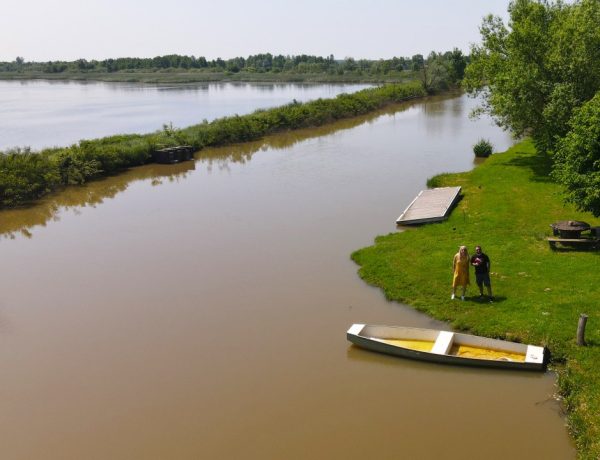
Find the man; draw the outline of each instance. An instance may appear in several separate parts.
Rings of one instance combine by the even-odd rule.
[[[485,284],[490,302],[494,300],[492,293],[490,277],[489,275],[491,266],[489,257],[482,252],[481,246],[475,246],[475,254],[471,258],[471,264],[475,267],[476,283],[480,292],[480,299],[483,298],[483,287]]]

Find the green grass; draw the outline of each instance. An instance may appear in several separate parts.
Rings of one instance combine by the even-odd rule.
[[[558,372],[560,389],[569,413],[569,425],[581,458],[600,458],[600,319],[600,251],[551,251],[545,237],[551,234],[549,224],[558,220],[583,220],[600,227],[600,220],[563,203],[561,187],[549,180],[550,163],[548,158],[537,153],[530,142],[526,141],[515,146],[505,153],[493,155],[470,173],[437,175],[428,182],[429,186],[462,186],[464,196],[447,221],[378,237],[373,246],[353,252],[352,259],[361,266],[359,274],[367,282],[383,289],[387,298],[407,303],[433,317],[450,322],[453,327],[480,335],[547,346],[551,352],[553,365]],[[452,257],[463,243],[471,252],[478,243],[491,258],[492,285],[496,303],[479,302],[476,298],[479,293],[473,279],[465,302],[450,300]],[[580,312],[589,316],[586,334],[587,347],[576,347],[576,330]]]

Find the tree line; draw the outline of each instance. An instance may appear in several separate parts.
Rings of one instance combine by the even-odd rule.
[[[91,72],[148,71],[170,69],[236,73],[240,72],[259,73],[316,73],[341,74],[348,73],[367,75],[386,75],[392,72],[418,72],[428,65],[441,66],[448,69],[447,73],[457,81],[461,79],[468,59],[459,49],[452,51],[433,53],[426,57],[420,54],[409,57],[397,57],[375,60],[347,58],[339,60],[332,55],[325,57],[307,55],[287,56],[268,53],[252,55],[247,57],[237,57],[225,60],[220,58],[209,60],[202,56],[198,57],[173,54],[151,58],[133,58],[129,57],[99,60],[80,59],[73,61],[28,62],[22,57],[17,57],[13,62],[0,62],[0,72],[84,73]]]
[[[567,200],[573,202],[581,210],[590,211],[596,216],[600,216],[600,0],[577,0],[568,4],[558,0],[512,0],[509,5],[510,20],[506,26],[500,17],[487,16],[480,27],[482,43],[473,47],[463,83],[470,93],[483,95],[485,103],[481,109],[494,117],[498,124],[517,135],[531,135],[538,151],[551,157],[553,164],[552,177],[565,186]]]

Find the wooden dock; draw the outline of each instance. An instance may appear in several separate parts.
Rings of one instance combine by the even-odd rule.
[[[453,205],[459,198],[461,187],[442,187],[432,189],[422,190],[397,219],[395,224],[402,225],[417,224],[441,221],[446,219]]]

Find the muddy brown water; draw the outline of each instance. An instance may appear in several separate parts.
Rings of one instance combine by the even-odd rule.
[[[437,327],[441,324],[401,305],[386,301],[381,292],[360,280],[348,254],[372,242],[376,235],[395,231],[394,220],[433,173],[461,170],[473,167],[471,145],[483,134],[503,149],[512,141],[485,120],[473,124],[466,116],[473,102],[461,96],[402,105],[370,116],[322,128],[274,136],[260,142],[199,152],[195,161],[172,166],[152,165],[59,193],[30,208],[0,213],[0,364],[0,423],[2,459],[201,459],[412,458],[567,459],[575,456],[555,394],[555,375],[452,367],[399,359],[360,350],[347,343],[344,332],[354,322]]]

